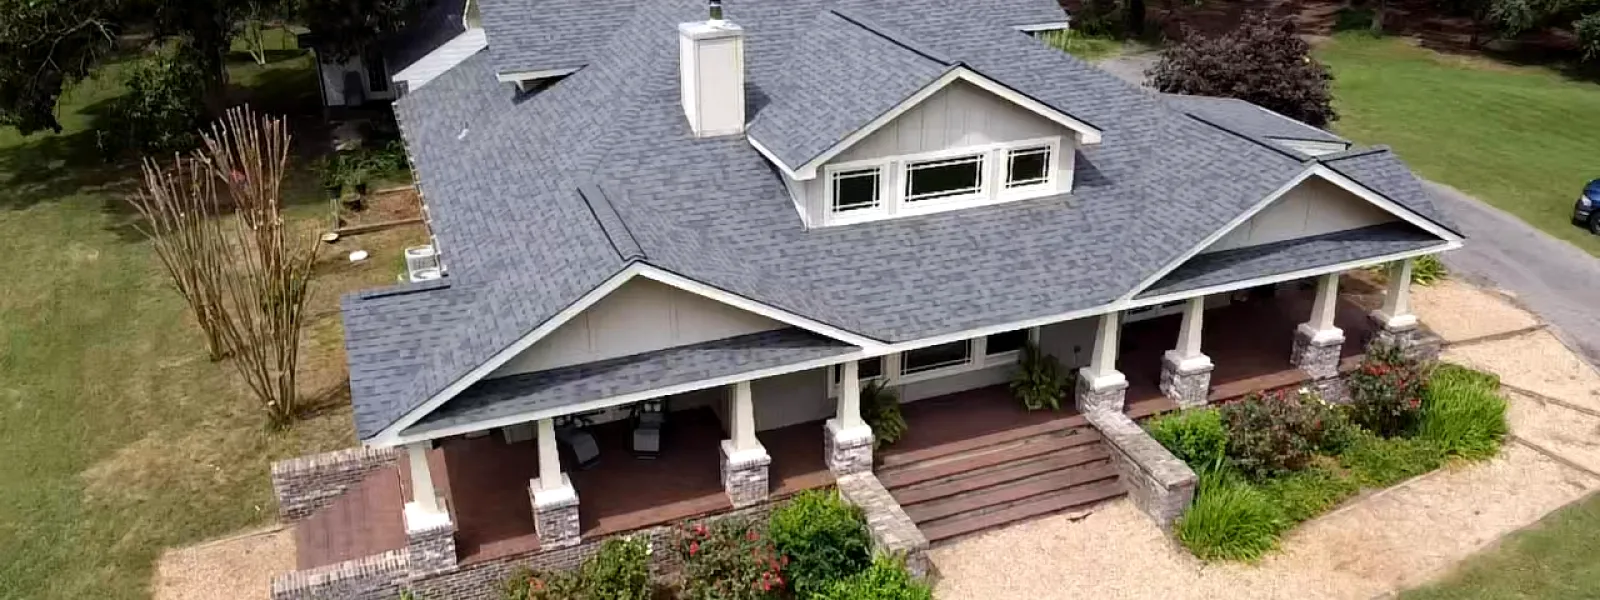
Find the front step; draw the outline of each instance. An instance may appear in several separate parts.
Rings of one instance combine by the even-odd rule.
[[[878,478],[932,544],[1011,523],[1085,506],[1125,494],[1101,436],[1079,416],[888,457],[879,467]]]

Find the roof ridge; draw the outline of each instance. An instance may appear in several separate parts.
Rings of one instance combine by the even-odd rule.
[[[578,195],[586,204],[610,243],[621,259],[626,261],[641,260],[646,258],[644,251],[610,200],[606,185],[593,183],[579,184],[577,189]]]
[[[1386,145],[1376,145],[1376,146],[1353,148],[1338,152],[1330,153],[1315,157],[1316,162],[1325,163],[1360,157],[1368,155],[1390,152],[1391,148]]]
[[[961,61],[955,61],[932,49],[887,26],[874,22],[868,17],[847,14],[839,8],[835,7],[828,10],[833,14],[865,30],[875,34],[908,50],[935,62],[949,66],[958,65]]]

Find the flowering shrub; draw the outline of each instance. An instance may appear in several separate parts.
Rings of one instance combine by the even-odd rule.
[[[1295,393],[1280,391],[1250,394],[1240,401],[1225,405],[1220,410],[1227,431],[1227,453],[1235,465],[1253,478],[1260,479],[1303,468],[1317,452],[1335,452],[1347,444],[1353,432],[1340,412],[1313,393],[1303,390]]]
[[[928,585],[913,578],[901,562],[888,558],[880,558],[873,561],[868,568],[850,577],[830,582],[816,594],[810,596],[811,600],[932,600],[932,592]]]
[[[652,593],[648,563],[649,553],[647,542],[641,538],[614,538],[606,541],[595,556],[583,563],[578,570],[569,571],[539,572],[522,569],[513,574],[502,586],[502,599],[507,600],[648,600]]]
[[[1347,378],[1351,399],[1350,416],[1355,423],[1372,432],[1384,437],[1392,437],[1413,432],[1421,415],[1423,392],[1427,373],[1424,366],[1393,345],[1374,343],[1369,345],[1360,367]]]
[[[828,585],[830,581],[846,578],[866,568],[871,562],[871,538],[861,509],[846,502],[834,491],[812,490],[801,493],[774,510],[770,518],[769,533],[775,547],[790,561],[784,571],[796,592],[806,596]]]
[[[760,600],[780,598],[786,584],[782,572],[788,561],[766,537],[758,524],[739,518],[724,518],[709,525],[702,523],[685,524],[677,530],[670,549],[683,565],[683,597],[693,600]]]

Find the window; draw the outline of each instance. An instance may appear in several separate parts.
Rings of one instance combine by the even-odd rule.
[[[901,369],[901,374],[905,375],[969,363],[972,359],[970,341],[964,340],[908,351],[902,354]]]
[[[882,378],[883,374],[883,357],[873,357],[858,361],[858,380],[863,382],[872,380]],[[833,369],[833,383],[836,385],[842,381],[842,366],[836,365]]]
[[[1049,174],[1051,149],[1048,145],[1014,150],[1010,150],[1007,155],[1007,168],[1005,185],[1007,189],[1043,184],[1049,180]]]
[[[987,336],[986,343],[986,355],[995,355],[1018,351],[1025,345],[1029,338],[1029,330],[1023,329],[1000,333]]]
[[[389,76],[384,57],[381,53],[375,50],[369,50],[363,57],[363,66],[367,74],[370,91],[379,93],[389,91]]]
[[[880,205],[880,168],[869,168],[836,172],[832,174],[832,203],[831,210],[836,213],[841,213],[875,208]]]
[[[983,154],[949,159],[907,163],[906,171],[905,200],[909,202],[921,201],[980,193],[983,187]]]

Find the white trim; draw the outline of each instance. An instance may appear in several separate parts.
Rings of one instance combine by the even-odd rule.
[[[1400,205],[1392,202],[1362,185],[1318,163],[1310,167],[1211,234],[1176,259],[1146,278],[1118,300],[1125,301],[1130,300],[1246,222],[1313,175],[1319,176],[1332,183],[1383,209],[1401,219],[1449,242],[1459,244],[1462,237],[1444,229]]]
[[[830,366],[841,362],[863,359],[863,353],[858,352],[848,354],[681,384],[637,392],[571,405],[530,411],[493,419],[448,427],[412,435],[396,436],[391,439],[374,439],[366,443],[370,446],[384,447],[441,438],[504,427],[570,414],[584,413],[646,400],[724,386],[742,381],[750,381]]]
[[[1085,145],[1097,144],[1101,141],[1102,133],[1099,129],[1037,101],[965,67],[957,66],[940,77],[807,162],[796,168],[791,168],[779,161],[751,137],[752,144],[765,155],[776,162],[785,173],[803,181],[815,178],[820,167],[949,85],[957,80],[963,80],[1078,133],[1080,142]]]
[[[971,146],[826,164],[820,177],[821,203],[820,226],[836,226],[883,220],[896,217],[922,215],[1049,196],[1061,193],[1063,179],[1060,164],[1064,144],[1061,135]],[[976,192],[953,196],[915,200],[907,199],[906,191],[910,176],[910,167],[914,163],[981,156],[980,187]],[[871,209],[861,209],[835,213],[833,209],[833,179],[838,173],[873,168],[879,169],[879,205]],[[1011,151],[1041,148],[1048,148],[1050,155],[1045,181],[1010,189],[1004,187],[1004,176],[1009,169],[1008,157]]]
[[[552,69],[505,73],[496,75],[498,81],[509,83],[520,83],[528,81],[542,79],[565,76],[580,70],[577,68],[558,68]]]
[[[777,157],[777,155],[760,143],[758,139],[753,136],[747,136],[747,139],[752,146],[769,161],[780,169],[789,179],[798,181],[801,180],[810,179],[810,177],[804,178],[800,177],[797,172],[792,169],[784,162]]]
[[[1462,242],[1449,242],[1442,246],[1433,247],[1347,262],[1329,266],[1308,269],[1225,284],[1221,284],[1133,301],[1126,306],[1136,306],[1185,299],[1198,295],[1206,295],[1307,278],[1330,273],[1352,270],[1385,263],[1390,261],[1411,258],[1453,250],[1460,248]]]
[[[856,346],[870,352],[885,347],[882,342],[862,336],[731,293],[647,264],[639,263],[639,275],[658,282],[709,298],[722,303]]]
[[[479,381],[588,308],[637,275],[741,309],[853,345],[868,349],[880,348],[882,343],[718,289],[643,263],[633,263],[557,314],[412,410],[373,437],[372,444],[393,445],[400,432],[413,425],[474,383]]]
[[[638,274],[640,263],[636,263],[620,271],[528,333],[494,355],[404,415],[372,437],[370,445],[391,446],[400,444],[400,432],[414,424],[446,402],[526,350],[539,340],[605,297]]]
[[[1061,21],[1015,26],[1016,30],[1029,33],[1036,33],[1050,31],[1070,29],[1070,22],[1066,21]]]

